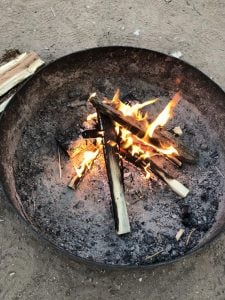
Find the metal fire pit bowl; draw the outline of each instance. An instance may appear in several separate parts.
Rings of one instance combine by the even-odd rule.
[[[225,174],[225,154],[223,145],[225,144],[225,94],[219,86],[197,69],[182,61],[154,51],[127,47],[104,47],[74,53],[61,58],[42,68],[20,88],[7,107],[0,120],[0,178],[8,201],[17,213],[37,235],[76,260],[102,266],[130,268],[135,267],[149,267],[170,263],[197,251],[210,242],[225,228],[225,217],[224,180],[221,174]],[[62,155],[63,179],[59,180],[57,153],[55,135],[59,129],[66,129],[74,125],[74,132],[79,136],[80,124],[87,114],[86,108],[83,104],[90,93],[96,91],[102,95],[111,97],[118,86],[121,90],[121,95],[128,98],[133,96],[143,101],[156,96],[162,98],[162,103],[177,91],[181,92],[183,101],[174,119],[174,125],[184,125],[184,141],[200,152],[200,163],[194,166],[188,166],[181,170],[173,171],[190,187],[191,193],[188,199],[178,200],[168,188],[157,183],[157,189],[150,182],[151,192],[148,192],[144,178],[139,177],[136,189],[143,183],[144,197],[131,192],[131,187],[127,188],[132,234],[121,237],[116,236],[110,208],[110,199],[105,171],[92,170],[96,176],[93,181],[93,174],[88,175],[81,184],[79,190],[75,192],[67,189],[68,176],[67,176],[68,159]],[[171,246],[175,251],[163,249],[171,240],[169,230],[163,233],[163,220],[168,217],[172,220],[170,213],[176,214],[173,222],[180,224],[180,212],[184,203],[191,207],[192,223],[197,219],[196,242],[183,252],[185,240]],[[163,248],[162,255],[149,260],[145,260],[146,255],[155,253],[159,246]],[[207,228],[202,227],[201,214],[210,221]],[[154,225],[152,215],[157,213],[159,226]],[[186,231],[190,233],[194,223]],[[175,238],[173,230],[171,234]]]

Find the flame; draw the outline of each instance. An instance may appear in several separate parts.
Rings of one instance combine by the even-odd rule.
[[[146,179],[150,179],[151,177],[151,172],[149,171],[150,163],[148,163],[144,168],[145,173],[145,177]]]
[[[97,113],[95,112],[96,113],[89,114],[87,117],[87,121],[97,120]]]
[[[157,98],[146,101],[143,103],[139,103],[132,105],[132,106],[128,104],[124,104],[119,98],[120,92],[118,88],[111,102],[117,110],[121,111],[122,112],[124,116],[130,116],[135,118],[136,120],[141,121],[146,120],[148,116],[148,114],[147,113],[143,114],[140,110],[145,107],[154,103],[160,99]]]
[[[76,172],[78,177],[82,177],[83,174],[86,169],[90,169],[93,163],[93,162],[99,153],[99,149],[97,149],[97,150],[93,152],[94,151],[86,151],[84,154],[84,158],[81,164],[78,168],[75,167]]]
[[[150,150],[147,155],[152,156],[154,152],[169,156],[174,154],[178,155],[178,151],[171,145],[167,146],[163,145],[157,146],[151,143],[148,137],[152,137],[155,130],[158,126],[164,126],[172,116],[175,107],[181,99],[180,92],[176,93],[172,99],[163,110],[152,123],[148,123],[147,119],[148,113],[143,114],[140,110],[145,107],[154,103],[159,100],[158,98],[141,103],[134,104],[133,106],[125,104],[119,99],[120,93],[119,89],[117,89],[113,98],[110,102],[107,98],[105,101],[112,104],[116,109],[123,113],[124,116],[130,116],[134,118],[138,121],[144,121],[147,129],[145,136],[141,140],[142,144],[143,144],[150,148]],[[141,155],[145,152],[138,144],[139,138],[133,135],[132,133],[121,126],[115,122],[115,129],[121,140],[122,146],[125,149],[130,149],[132,156],[136,154]]]
[[[113,106],[113,107],[121,112],[125,116],[133,117],[137,121],[142,123],[146,128],[146,135],[142,138],[138,137],[119,124],[114,121],[116,134],[118,135],[120,142],[118,146],[127,151],[136,159],[146,161],[153,156],[158,155],[165,155],[169,157],[174,154],[178,154],[177,150],[171,145],[163,145],[157,146],[153,144],[151,139],[153,136],[155,129],[160,126],[164,126],[172,116],[175,107],[181,99],[180,92],[176,93],[170,102],[166,106],[153,122],[149,123],[149,114],[141,111],[144,107],[154,104],[159,98],[149,100],[142,103],[138,103],[131,105],[123,103],[120,99],[120,92],[118,88],[112,100],[105,98],[103,102]],[[96,151],[86,151],[81,165],[75,169],[78,177],[82,177],[86,169],[90,169],[99,152],[102,148],[102,138],[96,138]],[[90,125],[92,122],[97,120],[97,113],[92,113],[87,116],[87,121]],[[147,180],[151,177],[150,164],[148,163],[144,168]],[[113,147],[117,146],[116,142],[109,140],[108,143]],[[89,99],[96,96],[96,92],[90,95]]]
[[[163,127],[168,121],[172,116],[175,106],[177,105],[181,98],[179,91],[178,93],[176,93],[172,99],[167,105],[164,109],[157,117],[148,127],[146,132],[146,136],[153,137],[153,134],[156,128],[159,126]]]

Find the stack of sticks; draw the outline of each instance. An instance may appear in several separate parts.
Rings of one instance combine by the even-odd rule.
[[[103,149],[107,173],[111,196],[116,230],[117,234],[121,235],[130,232],[130,226],[125,197],[122,171],[122,157],[139,168],[145,173],[153,173],[167,184],[176,194],[182,198],[186,197],[189,193],[189,189],[162,169],[156,161],[151,158],[151,156],[145,155],[145,149],[152,146],[167,145],[173,145],[178,151],[172,156],[164,156],[168,159],[180,167],[183,162],[195,163],[197,159],[197,155],[190,151],[182,144],[173,138],[173,135],[161,128],[155,130],[154,135],[151,140],[151,144],[142,139],[145,135],[146,129],[143,123],[130,116],[125,116],[121,111],[116,109],[110,101],[103,101],[96,96],[96,94],[92,94],[89,100],[96,109],[97,115],[97,122],[96,127],[92,130],[89,129],[82,132],[83,138],[88,139],[95,139],[101,137],[103,142]],[[116,123],[130,132],[134,143],[137,143],[138,147],[143,150],[143,155],[132,153],[129,147],[124,146],[115,128]],[[73,189],[76,182],[77,175],[75,175],[69,185]],[[99,153],[96,152],[95,159]]]

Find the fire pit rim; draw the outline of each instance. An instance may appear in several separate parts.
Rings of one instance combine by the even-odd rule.
[[[11,210],[17,214],[24,224],[28,225],[31,232],[35,239],[41,240],[55,249],[65,256],[70,258],[79,263],[84,263],[88,265],[106,269],[116,269],[120,270],[131,269],[153,269],[161,266],[173,264],[193,255],[198,253],[207,247],[213,242],[220,237],[223,232],[225,232],[225,227],[212,236],[205,242],[192,249],[183,255],[172,260],[152,264],[146,265],[112,265],[98,262],[85,258],[80,257],[67,251],[63,248],[57,245],[48,239],[31,224],[29,220],[22,216],[20,211],[15,206],[12,201],[12,196],[9,191],[8,187],[5,186],[4,179],[5,179],[2,162],[0,159],[0,173],[1,177],[0,182],[4,194],[3,201],[6,205],[6,208]],[[169,54],[146,48],[127,46],[118,46],[115,45],[111,46],[105,46],[89,48],[70,53],[56,59],[39,68],[39,70],[25,81],[18,89],[8,105],[0,116],[0,135],[4,133],[4,129],[2,125],[7,119],[9,114],[13,113],[13,109],[17,102],[19,101],[18,96],[24,89],[44,71],[62,61],[69,58],[74,55],[103,50],[110,51],[117,49],[126,50],[142,51],[147,52],[149,51],[157,55],[165,58],[168,57],[172,60],[180,62],[200,75],[205,79],[213,83],[220,92],[225,93],[225,92],[220,85],[212,80],[209,76],[205,74],[195,66],[182,59],[179,59]],[[0,155],[1,153],[1,145],[0,147]]]

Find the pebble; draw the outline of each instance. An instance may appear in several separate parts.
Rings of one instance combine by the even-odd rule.
[[[200,148],[202,149],[200,150],[208,150],[208,145],[206,143],[202,143],[204,144],[201,144]]]
[[[135,36],[139,36],[140,34],[140,30],[138,29],[133,32],[133,33]]]
[[[173,257],[177,255],[177,251],[175,250],[173,250],[171,254],[172,256]]]
[[[167,251],[165,252],[170,252],[172,249],[172,245],[170,244],[168,244],[165,249]]]
[[[204,222],[207,222],[207,218],[208,217],[204,216],[202,218]]]
[[[141,281],[143,280],[140,276],[139,281],[139,282],[143,282]]]
[[[169,53],[172,57],[179,58],[183,56],[182,52],[178,50],[177,51],[173,51],[170,53]]]
[[[84,207],[84,203],[80,201],[74,205],[73,208],[78,209],[83,208]]]

